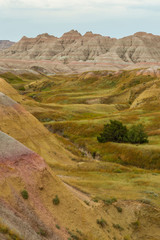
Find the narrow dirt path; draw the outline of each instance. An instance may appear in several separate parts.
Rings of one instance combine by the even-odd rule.
[[[94,206],[98,206],[100,204],[98,203],[97,203],[92,200],[91,199],[88,194],[81,191],[75,187],[70,185],[71,184],[69,184],[63,181],[65,180],[62,180],[66,177],[68,176],[57,175],[61,178],[61,179],[63,182],[63,183],[75,196],[76,197],[80,200],[84,202],[85,205],[86,203],[86,206],[90,207]]]

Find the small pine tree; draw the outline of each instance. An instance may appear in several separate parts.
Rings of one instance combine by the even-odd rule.
[[[133,144],[140,143],[140,144],[144,143],[148,143],[148,137],[144,130],[144,126],[141,124],[136,124],[138,125],[133,125],[128,131],[128,142],[132,143]]]
[[[24,191],[21,191],[21,194],[24,199],[28,199],[29,197],[29,195],[27,191],[26,190],[22,190]]]
[[[58,205],[60,202],[58,195],[57,194],[53,200],[52,200],[54,205]]]
[[[112,142],[127,142],[127,135],[128,131],[126,127],[126,126],[123,125],[120,121],[114,120],[110,120],[110,123],[109,123],[105,125],[104,124],[104,129],[102,133],[97,138],[98,141],[102,143],[111,141]]]

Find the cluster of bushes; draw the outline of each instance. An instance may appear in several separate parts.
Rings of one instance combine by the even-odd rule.
[[[126,129],[128,128],[126,126],[122,124],[122,122],[115,120],[110,120],[110,123],[104,125],[104,129],[102,133],[99,134],[101,135],[97,137],[97,140],[102,143],[109,142],[128,143],[136,144],[137,143],[141,144],[143,143],[147,143],[148,141],[148,137],[144,130],[144,126],[142,124],[132,125],[130,129]]]

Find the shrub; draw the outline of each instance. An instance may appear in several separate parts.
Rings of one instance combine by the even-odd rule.
[[[59,229],[60,229],[60,227],[57,223],[56,225],[56,228]]]
[[[113,224],[113,226],[116,230],[117,229],[121,231],[124,230],[123,227],[122,227],[118,224]]]
[[[122,170],[120,169],[116,169],[115,168],[114,173],[122,173]]]
[[[116,120],[110,120],[110,123],[109,123],[105,125],[104,124],[104,129],[102,133],[99,134],[101,135],[97,137],[97,140],[102,143],[111,141],[112,142],[126,142],[127,140],[127,130],[126,126],[125,126],[120,122]]]
[[[45,230],[41,229],[40,229],[38,233],[40,235],[46,237],[47,236],[47,232]]]
[[[58,195],[56,195],[54,199],[53,197],[53,201],[52,199],[54,205],[58,205],[60,202],[60,201],[58,197]]]
[[[26,190],[22,190],[24,191],[21,191],[21,194],[24,199],[28,199],[29,197],[29,195],[27,191]]]
[[[115,206],[118,212],[121,213],[122,212],[122,208],[118,206]]]
[[[137,229],[138,227],[139,229],[140,223],[138,220],[134,222],[132,222],[132,226]]]
[[[128,142],[132,143],[133,144],[140,143],[140,144],[144,143],[148,143],[148,137],[146,133],[144,131],[144,126],[141,124],[136,124],[138,125],[133,125],[128,131]]]
[[[117,202],[117,199],[115,198],[110,198],[112,199],[107,199],[103,200],[104,203],[108,205],[110,205],[115,202]]]
[[[134,125],[128,130],[126,126],[123,125],[120,121],[114,120],[110,120],[110,123],[104,125],[104,128],[102,133],[99,134],[101,135],[97,137],[97,139],[100,143],[111,142],[125,143],[128,142],[134,144],[138,143],[140,144],[144,143],[148,143],[148,137],[144,130],[144,126],[141,124]]]
[[[98,224],[102,227],[104,227],[108,224],[106,222],[102,217],[101,219],[97,219],[96,223],[97,221],[97,225]]]
[[[98,199],[96,198],[91,199],[94,200],[92,201],[98,203]]]
[[[71,239],[75,240],[79,240],[79,237],[73,233],[69,231],[68,232],[70,235],[72,237],[67,240]]]
[[[90,205],[89,201],[85,200],[84,199],[84,203],[89,206]]]

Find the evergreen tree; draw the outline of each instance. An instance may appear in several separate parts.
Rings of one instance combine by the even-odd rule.
[[[148,137],[144,130],[144,126],[141,124],[134,125],[128,130],[126,126],[123,125],[120,121],[114,120],[110,120],[110,123],[104,125],[104,128],[102,133],[99,134],[101,135],[97,137],[97,140],[102,143],[109,142],[116,142],[121,143],[128,142],[134,144],[138,143],[140,144],[149,142],[148,141]]]
[[[106,142],[110,142],[108,141],[115,142],[126,142],[127,140],[127,135],[128,131],[126,127],[126,126],[123,125],[120,121],[114,120],[110,120],[110,123],[109,123],[105,125],[104,124],[104,129],[102,133],[97,138],[98,141],[103,143]]]
[[[146,133],[144,131],[144,126],[141,124],[136,124],[138,125],[134,125],[129,129],[128,134],[128,142],[135,144],[133,143],[138,143],[142,144],[143,143],[147,143],[148,141],[148,137]]]

